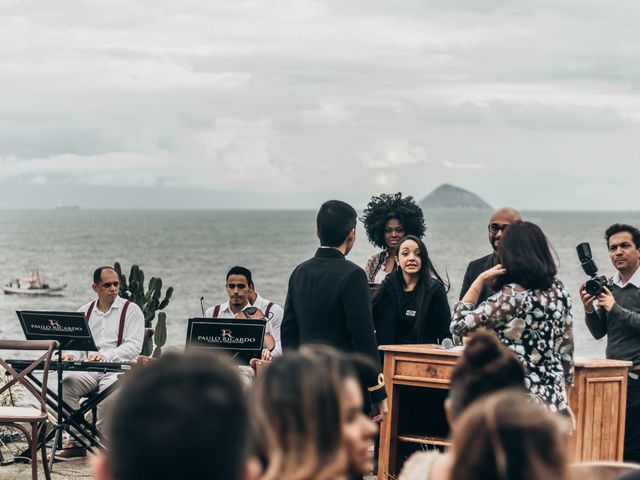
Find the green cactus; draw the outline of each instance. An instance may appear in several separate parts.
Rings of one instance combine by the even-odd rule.
[[[168,287],[162,300],[162,279],[153,276],[149,281],[148,287],[145,292],[144,279],[144,272],[136,265],[132,265],[128,279],[122,272],[121,265],[117,261],[113,267],[120,279],[120,296],[138,305],[144,314],[145,328],[152,331],[152,335],[145,335],[142,353],[143,355],[156,357],[160,355],[162,347],[166,342],[167,335],[166,326],[166,314],[161,311],[169,304],[173,291],[173,287]],[[154,327],[155,316],[158,311],[158,317]]]

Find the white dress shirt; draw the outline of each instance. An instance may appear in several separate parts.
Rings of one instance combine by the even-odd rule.
[[[272,357],[282,356],[282,350],[280,330],[283,314],[283,309],[274,303],[269,313],[265,328],[265,333],[271,334],[275,341],[275,346],[271,354]],[[256,292],[257,298],[253,305],[248,302],[242,311],[252,306],[257,308],[265,314],[269,301],[263,298]],[[235,318],[235,314],[230,310],[229,302],[221,303],[217,318]],[[211,307],[206,310],[205,315],[206,318],[212,318],[215,307]]]
[[[235,315],[230,308],[228,300],[227,302],[220,304],[219,311],[216,318],[224,318],[222,319],[231,318],[235,318],[236,313]],[[205,313],[205,318],[213,318],[213,314],[215,309],[215,306],[207,309]],[[242,311],[253,306],[247,301],[247,305],[241,309]]]
[[[283,308],[274,303],[271,308],[267,317],[266,332],[272,335],[275,341],[275,346],[271,353],[272,357],[277,357],[282,355],[281,334],[281,325],[283,317]],[[253,305],[261,310],[266,316],[266,311],[269,303],[273,303],[268,300],[261,297],[256,290],[256,299]]]
[[[621,288],[625,288],[628,283],[640,289],[640,268],[638,268],[629,280],[624,284],[621,279],[620,272],[616,272],[616,273],[612,279],[612,282],[616,285]]]
[[[104,356],[106,362],[133,362],[140,354],[142,349],[145,329],[143,311],[132,301],[127,308],[121,346],[117,346],[118,334],[121,312],[126,300],[118,296],[107,312],[101,312],[98,308],[98,303],[96,299],[88,324],[99,353]],[[92,302],[82,306],[78,311],[86,314]],[[83,352],[76,356],[81,359],[85,356]]]

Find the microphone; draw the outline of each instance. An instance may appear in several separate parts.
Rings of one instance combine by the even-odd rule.
[[[453,348],[454,345],[452,340],[449,338],[444,338],[442,342],[441,343],[442,348],[445,349],[449,349]]]
[[[200,300],[202,315],[203,319],[205,316],[204,300],[204,296],[201,296]]]

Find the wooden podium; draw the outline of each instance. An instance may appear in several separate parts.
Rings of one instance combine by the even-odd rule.
[[[444,401],[447,396],[452,373],[461,351],[446,350],[434,345],[389,345],[380,347],[385,356],[384,371],[388,394],[389,414],[381,427],[378,473],[378,478],[385,479],[399,474],[404,460],[417,450],[441,448],[448,446],[449,429],[444,412]],[[630,362],[601,359],[577,358],[575,364],[575,384],[571,392],[569,401],[576,418],[576,430],[570,440],[569,450],[572,461],[588,461],[603,460],[622,461],[627,383],[627,372]]]

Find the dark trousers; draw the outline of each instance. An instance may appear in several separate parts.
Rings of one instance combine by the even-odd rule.
[[[625,434],[624,443],[624,461],[640,463],[640,379],[633,379],[630,375],[628,378],[626,410]],[[631,375],[635,375],[640,372],[631,372]]]

